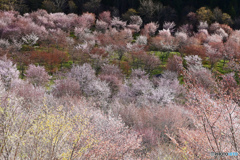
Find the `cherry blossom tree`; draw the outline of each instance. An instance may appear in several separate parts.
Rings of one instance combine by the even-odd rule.
[[[207,43],[212,42],[221,43],[223,39],[223,37],[217,34],[215,34],[208,36],[208,37],[206,41]]]
[[[81,95],[80,88],[79,82],[78,82],[75,80],[68,77],[69,78],[63,79],[59,79],[55,80],[55,83],[53,87],[52,86],[52,91],[53,95],[59,98],[61,97],[68,96],[72,97]]]
[[[125,81],[125,82],[120,89],[118,96],[122,101],[123,104],[133,102],[139,107],[148,106],[155,107],[153,106],[161,105],[163,106],[172,102],[179,93],[181,93],[179,84],[176,73],[169,72],[165,72],[163,78],[158,79],[158,78],[154,79],[153,82],[148,78],[148,74],[144,71],[139,70],[141,69],[135,69],[137,70],[133,70],[130,79]]]
[[[14,63],[10,60],[6,58],[8,57],[5,56],[3,57],[1,57],[0,64],[0,70],[1,80],[4,85],[4,87],[8,90],[11,86],[11,84],[14,79],[18,79],[19,77],[19,71],[17,69],[16,64],[12,64]]]
[[[105,32],[108,28],[109,24],[101,20],[97,20],[96,23],[96,30],[101,32],[105,33]]]
[[[91,13],[86,12],[88,13],[84,13],[79,17],[75,20],[75,25],[78,26],[89,29],[95,22],[95,14]]]
[[[191,36],[193,32],[193,26],[190,24],[185,24],[183,25],[178,28],[178,32],[183,32],[187,34],[189,35],[187,36]]]
[[[211,97],[208,91],[196,87],[192,89],[189,93],[189,101],[187,107],[191,112],[191,117],[194,123],[194,127],[188,129],[186,128],[182,128],[180,134],[181,138],[180,141],[186,143],[182,146],[177,143],[175,145],[179,145],[179,149],[183,152],[183,148],[185,148],[185,156],[192,158],[198,158],[200,157],[206,159],[211,158],[208,150],[215,152],[228,152],[229,148],[237,153],[239,149],[238,141],[239,141],[238,131],[239,115],[238,117],[239,112],[238,105],[222,92],[221,93],[219,98],[211,98]]]
[[[130,24],[134,24],[139,26],[140,28],[143,22],[140,16],[130,16]]]
[[[216,32],[215,31],[221,28],[219,23],[217,22],[213,23],[212,23],[209,28],[209,32],[212,34]]]
[[[202,60],[199,56],[195,55],[196,56],[187,56],[183,58],[187,61],[186,62],[188,67],[188,72],[187,70],[188,75],[187,75],[190,82],[191,79],[191,82],[197,84],[197,85],[206,89],[213,89],[216,85],[215,79],[213,77],[212,73],[207,69],[202,66]],[[185,73],[184,74],[185,76]]]
[[[149,102],[147,98],[147,95],[150,94],[153,87],[153,85],[151,81],[147,78],[146,79],[142,78],[134,77],[133,76],[121,86],[120,91],[118,95],[118,96],[122,101],[122,103],[128,104],[131,102],[137,103],[135,104],[140,107],[143,106]],[[132,71],[132,73],[134,72],[136,71]]]
[[[106,64],[102,66],[101,69],[101,74],[106,75],[113,75],[119,77],[117,78],[122,78],[123,76],[122,72],[121,71],[118,67],[118,66],[110,64]]]
[[[240,44],[239,46],[240,38],[239,40],[238,35],[240,35],[240,33],[238,31],[234,31],[232,35],[230,35],[230,36],[225,44],[225,46],[226,54],[227,54],[229,59],[238,59],[238,57],[240,57],[239,51],[240,47],[239,48]]]
[[[198,26],[199,31],[200,30],[204,29],[208,29],[208,25],[207,21],[202,22],[201,20],[199,25]]]
[[[118,61],[120,67],[120,62],[122,59],[122,58],[127,50],[127,44],[131,42],[133,38],[132,35],[132,33],[130,29],[126,29],[118,31],[114,28],[103,34],[99,34],[98,37],[98,43],[104,47],[111,46],[111,50],[113,51],[109,52],[114,55],[114,59]]]
[[[30,64],[28,69],[26,71],[26,77],[33,85],[38,86],[44,86],[49,81],[50,77],[43,66],[37,66]]]
[[[81,66],[73,66],[72,70],[71,68],[70,77],[71,77],[77,81],[81,87],[81,92],[87,96],[91,96],[98,99],[99,100],[106,100],[110,95],[111,94],[110,89],[108,85],[105,81],[101,81],[96,77],[95,72],[90,65],[85,63]]]
[[[223,54],[223,51],[224,47],[222,43],[210,43],[210,45],[208,44],[204,44],[204,45],[206,49],[206,54],[209,58],[211,65],[211,69],[213,68],[215,63],[220,59],[222,54]]]
[[[149,23],[145,25],[143,31],[142,29],[142,34],[146,36],[154,36],[156,31],[157,31],[157,30],[159,26],[157,23],[152,22],[150,23]]]
[[[124,29],[126,26],[126,22],[122,21],[121,21],[119,17],[114,17],[111,22],[111,27],[116,28],[119,32],[120,29]]]
[[[159,35],[156,37],[152,38],[151,44],[152,46],[153,47],[161,51],[162,52],[167,52],[167,56],[169,56],[169,53],[177,50],[179,45],[177,39],[175,37],[171,36],[171,34],[169,30],[161,30],[160,32],[159,30]],[[164,57],[162,55],[162,61]]]
[[[140,28],[143,22],[140,16],[130,16],[130,23],[131,24],[127,25],[127,28],[131,29],[133,32],[139,32],[140,30]]]
[[[35,105],[42,101],[44,97],[45,91],[45,89],[43,87],[39,86],[35,86],[32,84],[28,83],[28,81],[25,81],[20,79],[16,79],[12,82],[10,91],[15,95],[20,98],[23,98],[22,105],[27,109],[29,109],[36,106],[33,105]]]
[[[231,35],[233,31],[233,30],[229,25],[225,24],[222,24],[220,25],[223,30],[229,35]]]
[[[28,45],[32,46],[37,43],[37,42],[39,38],[34,34],[29,34],[31,35],[27,35],[23,37],[22,38],[23,42]]]
[[[197,32],[194,36],[194,38],[196,38],[200,41],[200,45],[201,44],[205,43],[212,39],[214,40],[214,38],[211,38],[211,37],[206,29],[201,29],[203,30],[199,30],[198,33]]]
[[[163,27],[163,29],[168,30],[170,30],[171,33],[174,32],[175,29],[173,28],[177,25],[173,22],[164,22]]]
[[[187,45],[188,35],[184,32],[177,32],[176,31],[175,36],[179,44],[180,49],[181,47],[185,47],[186,43]]]
[[[140,36],[138,37],[137,38],[136,43],[140,45],[147,45],[147,41],[148,43],[147,38],[146,36]]]
[[[238,88],[237,83],[235,79],[235,73],[233,72],[222,76],[223,79],[222,80],[223,86],[224,84],[224,89],[227,89],[227,94],[230,95],[231,91],[232,93],[234,89]]]
[[[109,24],[110,24],[112,20],[110,11],[105,11],[99,14],[99,20],[101,20]]]
[[[9,48],[10,46],[10,44],[8,40],[6,39],[0,39],[0,48],[1,48],[5,50]]]
[[[92,105],[84,100],[78,101],[71,104],[60,105],[58,99],[48,97],[47,95],[45,102],[37,105],[33,108],[25,109],[26,106],[21,104],[21,99],[11,95],[11,101],[7,101],[1,100],[1,121],[3,125],[0,126],[0,147],[2,148],[0,157],[3,159],[21,158],[26,156],[32,159],[75,159],[80,157],[84,159],[137,159],[138,155],[134,152],[141,149],[141,136],[134,131],[124,126],[121,119],[115,118],[111,116],[106,116],[98,110],[94,110],[86,107]],[[50,106],[54,101],[56,104]]]

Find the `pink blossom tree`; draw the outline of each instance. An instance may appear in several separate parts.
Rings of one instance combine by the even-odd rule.
[[[162,30],[158,32],[160,33],[159,34],[158,36],[153,38],[151,42],[152,47],[156,49],[161,51],[162,52],[167,52],[166,57],[167,55],[166,59],[169,55],[169,53],[177,50],[179,46],[179,44],[176,38],[172,36],[171,35],[170,31],[168,30]],[[162,56],[162,61],[164,57],[165,56]]]
[[[213,77],[212,73],[207,69],[202,66],[202,60],[199,56],[195,55],[196,56],[187,56],[184,58],[186,61],[188,68],[187,73],[187,79],[193,83],[203,88],[211,90],[212,88],[213,90],[216,85],[215,79]],[[182,73],[185,75],[185,72]]]
[[[75,20],[75,25],[77,26],[79,25],[80,27],[87,28],[89,29],[93,24],[94,26],[95,20],[95,14],[91,13],[90,13],[86,12],[88,13],[83,13],[80,17]]]
[[[175,22],[164,22],[163,27],[163,29],[168,30],[170,30],[171,33],[174,32],[175,29],[174,29],[176,25]]]
[[[53,95],[59,98],[62,97],[67,96],[72,97],[76,96],[80,96],[81,92],[80,91],[80,87],[79,82],[78,82],[75,80],[68,77],[69,78],[63,79],[61,79],[55,80],[55,83],[53,87],[52,86],[52,91]]]
[[[8,59],[7,58],[6,56],[2,57],[1,56],[0,63],[0,71],[1,79],[6,89],[9,89],[11,86],[12,81],[19,78],[19,71],[17,69],[16,64],[12,64],[14,63]]]
[[[127,28],[131,29],[132,30],[134,31],[132,32],[139,32],[140,30],[140,28],[143,22],[140,16],[130,16],[130,23],[131,24],[127,25]]]
[[[110,11],[105,11],[99,14],[99,20],[101,20],[109,24],[111,24],[111,22],[112,20]]]
[[[187,33],[183,32],[177,32],[176,31],[175,36],[179,44],[179,48],[184,47],[187,43],[189,37],[188,37]]]
[[[214,65],[222,56],[224,49],[223,43],[211,43],[209,44],[204,44],[204,45],[206,49],[206,54],[209,58],[211,65],[211,70],[214,66]]]
[[[143,31],[142,29],[142,34],[146,36],[154,36],[156,31],[157,31],[157,30],[159,26],[157,23],[152,22],[150,23],[149,23],[145,25]]]
[[[215,152],[228,152],[229,148],[237,153],[239,150],[239,136],[238,131],[239,115],[238,117],[239,112],[238,105],[232,101],[230,97],[225,95],[222,91],[218,97],[220,98],[211,98],[211,97],[208,91],[196,87],[189,91],[189,102],[187,103],[187,107],[191,114],[190,116],[193,120],[194,126],[188,129],[186,128],[180,128],[180,141],[186,143],[182,146],[177,143],[174,144],[179,145],[180,152],[184,153],[183,152],[182,148],[185,148],[184,155],[190,158],[202,158],[206,159],[211,158],[208,150]],[[187,151],[188,154],[186,154],[186,149]]]
[[[71,68],[70,76],[78,82],[81,88],[80,88],[82,93],[87,96],[89,97],[93,97],[99,100],[106,100],[110,95],[111,94],[110,89],[108,85],[105,81],[101,81],[96,77],[95,72],[89,64],[86,63],[81,66],[73,66],[72,70]]]
[[[126,26],[126,22],[122,21],[121,21],[119,17],[114,17],[111,22],[111,27],[116,28],[118,31],[125,28]]]
[[[108,28],[109,24],[101,20],[97,20],[96,23],[96,30],[101,32],[105,33],[105,32]]]
[[[23,106],[27,108],[25,109],[29,109],[43,100],[45,92],[45,89],[43,87],[39,86],[35,86],[32,84],[28,83],[28,81],[26,81],[19,79],[17,79],[12,82],[10,91],[15,95],[20,98],[23,98]]]
[[[49,79],[51,78],[45,70],[46,69],[42,66],[37,66],[30,64],[27,70],[26,71],[26,77],[29,81],[30,82],[35,86],[43,86],[48,83]]]
[[[147,41],[148,43],[147,38],[148,37],[144,36],[141,35],[137,37],[136,42],[138,45],[147,45]]]

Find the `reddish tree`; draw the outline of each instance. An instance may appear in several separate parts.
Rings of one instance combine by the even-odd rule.
[[[104,57],[107,57],[108,55],[108,53],[102,48],[97,47],[93,48],[90,52],[90,54],[96,55]]]
[[[38,63],[42,65],[46,65],[46,68],[52,73],[56,71],[57,71],[58,67],[61,67],[63,63],[68,61],[68,57],[66,53],[62,51],[56,50],[58,49],[53,49],[53,50],[48,53],[49,52],[33,51],[31,54],[31,59],[34,63]]]
[[[126,29],[119,31],[118,31],[115,29],[111,29],[111,30],[107,32],[104,34],[99,34],[98,36],[98,40],[100,44],[106,47],[109,46],[111,46],[113,52],[114,50],[116,55],[117,53],[117,59],[119,62],[119,66],[121,61],[124,54],[127,50],[126,45],[130,42],[132,41],[132,33],[130,29]]]
[[[176,55],[174,55],[174,56],[168,59],[167,67],[166,68],[170,71],[177,72],[178,74],[182,73],[183,69],[183,65],[182,63],[183,61],[181,57]]]
[[[206,57],[206,50],[204,46],[200,45],[196,45],[192,44],[194,45],[190,45],[180,48],[179,50],[182,56],[183,54],[190,55],[197,55],[201,57],[202,58]]]
[[[125,61],[120,61],[120,63],[119,63],[121,70],[122,68],[123,73],[124,73],[128,75],[130,74],[131,64],[130,66],[129,62]]]
[[[202,30],[200,31],[193,36],[198,39],[200,42],[200,44],[202,44],[206,42],[209,35],[206,30]]]

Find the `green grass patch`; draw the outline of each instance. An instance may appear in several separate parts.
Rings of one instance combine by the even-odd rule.
[[[178,56],[182,55],[178,52],[166,52],[154,51],[150,51],[152,52],[148,52],[155,55],[158,57],[159,57],[159,58],[163,64],[167,64],[168,58],[174,55],[180,55]]]
[[[75,32],[70,32],[70,37],[71,37],[75,39],[77,38],[74,33]]]
[[[150,77],[152,77],[158,74],[161,74],[165,69],[160,65],[159,67],[155,69],[150,72]]]
[[[215,64],[215,69],[219,72],[223,74],[228,74],[226,73],[232,72],[228,69],[226,69],[226,65],[227,67],[226,63],[230,62],[228,61],[223,62],[225,61],[223,60],[219,60],[221,61],[217,62],[216,66]]]
[[[46,85],[45,87],[47,91],[51,91],[52,86],[56,83],[54,82],[56,79],[56,77],[52,76],[52,77]]]
[[[72,67],[73,63],[73,61],[70,61],[62,63],[62,67],[65,68],[71,69],[70,68]]]
[[[178,77],[179,82],[180,84],[184,84],[184,77],[182,75]]]

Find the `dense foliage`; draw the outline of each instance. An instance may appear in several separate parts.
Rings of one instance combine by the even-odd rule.
[[[52,13],[59,12],[83,14],[81,13],[88,12],[98,14],[106,10],[110,10],[114,16],[122,17],[125,20],[129,20],[130,16],[136,15],[140,15],[143,19],[145,24],[146,23],[153,21],[163,24],[166,21],[174,21],[178,26],[193,18],[192,15],[187,15],[190,13],[195,13],[197,14],[196,18],[202,21],[215,22],[222,23],[226,23],[238,29],[240,28],[240,19],[239,15],[240,11],[240,3],[236,0],[223,0],[219,1],[215,0],[203,0],[199,1],[193,0],[130,0],[65,0],[1,0],[0,7],[1,10],[16,10],[23,14],[24,13],[35,11],[39,9],[44,9]]]
[[[49,13],[45,10],[39,10],[21,15],[16,11],[0,11],[0,18],[0,154],[0,159],[211,159],[209,152],[239,152],[240,136],[239,130],[240,118],[240,88],[239,84],[240,76],[240,31],[232,29],[227,23],[215,22],[208,15],[208,8],[200,8],[196,14],[192,12],[188,14],[190,21],[178,27],[171,19],[163,23],[151,22],[144,24],[144,16],[130,15],[128,21],[123,20],[109,11],[102,12],[97,16],[93,13],[85,12],[79,15],[73,13],[67,14],[61,12]],[[220,19],[230,22],[223,14]]]

